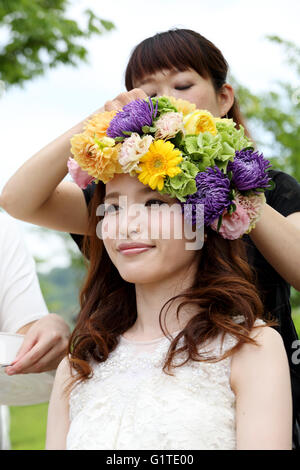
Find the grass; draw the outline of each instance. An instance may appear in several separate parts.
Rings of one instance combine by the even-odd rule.
[[[36,404],[38,405],[24,406],[10,407],[11,426],[10,430],[11,448],[14,450],[41,450],[45,449],[46,430],[48,407],[48,403]]]
[[[36,405],[17,407],[10,407],[11,421],[11,431],[10,429],[11,445],[13,450],[43,450],[45,446],[46,431],[48,407],[48,403],[44,403]],[[300,339],[300,311],[298,311],[293,314],[293,319]]]

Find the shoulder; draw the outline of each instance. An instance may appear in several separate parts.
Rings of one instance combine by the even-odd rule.
[[[67,356],[65,356],[61,361],[58,366],[56,370],[56,376],[57,380],[67,379],[67,378],[71,377],[71,369],[70,362]]]
[[[72,375],[70,363],[68,358],[66,355],[59,364],[56,370],[55,380],[54,384],[54,388],[63,392],[64,388],[68,386],[70,382]]]
[[[270,190],[266,190],[265,194],[267,203],[283,215],[286,216],[294,212],[300,211],[300,185],[298,181],[292,176],[285,172],[280,170],[269,170],[269,175],[272,179],[275,184],[274,189]]]
[[[271,169],[268,173],[271,178],[275,181],[276,185],[281,185],[286,183],[287,182],[291,182],[297,186],[299,184],[295,177],[281,170],[277,170]]]
[[[255,326],[248,335],[251,339],[255,340],[256,344],[252,343],[244,343],[236,353],[232,356],[231,371],[231,385],[233,389],[238,389],[245,381],[245,383],[255,377],[258,379],[259,375],[263,376],[266,370],[270,370],[270,367],[275,371],[288,366],[288,361],[283,341],[281,336],[274,328],[266,326]]]

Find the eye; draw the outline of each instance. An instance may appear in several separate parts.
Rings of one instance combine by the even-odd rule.
[[[117,212],[118,209],[115,208],[120,206],[117,205],[115,204],[112,204],[108,205],[106,208],[105,206],[104,214],[108,213],[112,213]]]
[[[178,90],[184,90],[188,89],[192,87],[191,83],[190,85],[180,86],[176,86],[175,89]]]
[[[152,200],[148,200],[145,204],[146,205],[150,203],[154,203],[156,204],[151,204],[151,206],[154,205],[158,205],[165,204],[165,202],[157,199],[150,199]]]

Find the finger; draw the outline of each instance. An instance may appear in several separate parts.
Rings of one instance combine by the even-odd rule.
[[[118,110],[122,109],[123,105],[118,101],[116,100],[112,100],[114,101],[110,101],[106,102],[104,107],[105,111],[109,111]]]
[[[59,351],[59,355],[55,348],[54,347],[53,349],[48,351],[42,358],[35,363],[30,365],[29,367],[25,368],[21,371],[19,373],[27,374],[32,373],[39,373],[48,371],[56,369],[58,365],[66,354],[66,351]]]
[[[17,354],[12,364],[16,363],[17,361],[29,351],[30,351],[37,342],[38,340],[38,338],[34,335],[27,334],[25,337],[23,342],[17,353]]]
[[[135,97],[134,99],[144,99],[148,97],[146,93],[141,89],[137,88],[134,88],[134,89],[130,91],[131,95]]]
[[[46,342],[44,343],[40,342],[36,344],[21,358],[11,366],[7,368],[7,375],[11,375],[19,373],[24,373],[45,355],[49,352],[49,350],[53,348],[53,344]]]

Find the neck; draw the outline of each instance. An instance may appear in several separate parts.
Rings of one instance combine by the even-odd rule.
[[[186,289],[192,285],[195,273],[192,265],[188,271],[176,276],[167,278],[153,283],[141,284],[135,284],[137,308],[137,319],[130,331],[131,333],[141,337],[158,337],[162,335],[162,332],[159,321],[159,314],[164,304],[171,298],[182,293]],[[163,329],[167,328],[167,331],[171,333],[183,329],[190,318],[198,312],[197,308],[194,304],[186,305],[181,309],[177,318],[176,313],[177,307],[185,300],[181,297],[167,304],[161,315],[161,322]]]

